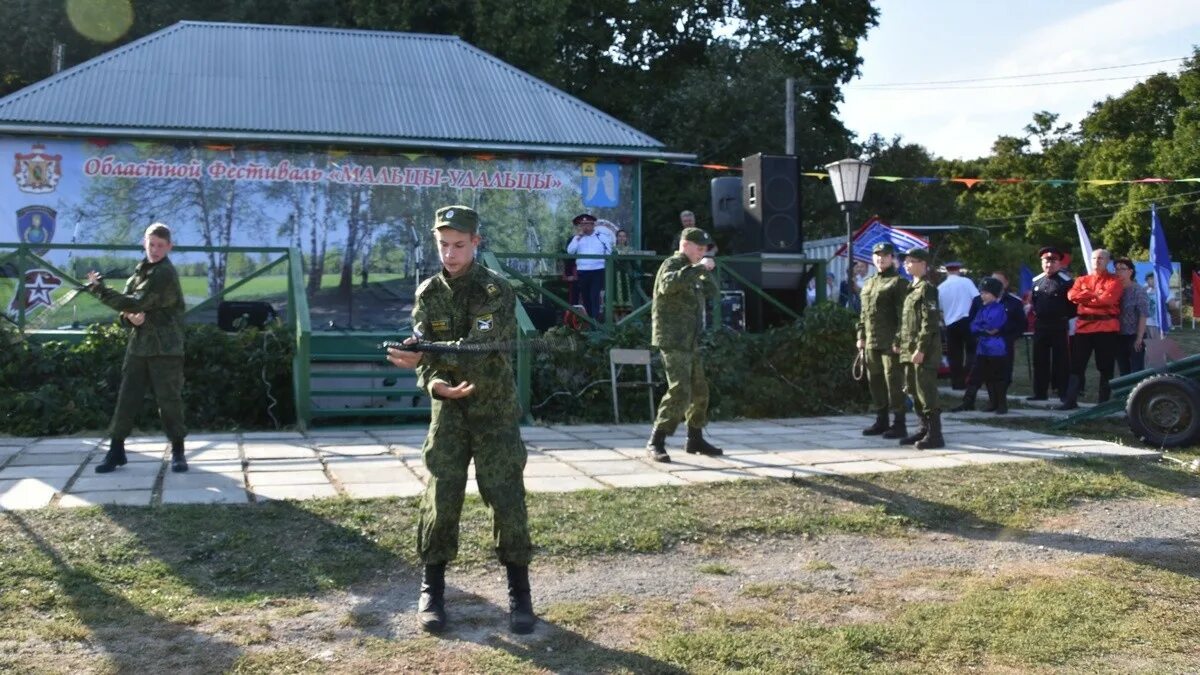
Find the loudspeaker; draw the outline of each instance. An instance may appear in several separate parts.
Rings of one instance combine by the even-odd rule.
[[[540,304],[521,302],[533,326],[540,332],[545,332],[556,325],[560,316],[560,311],[555,307],[548,304]]]
[[[738,230],[743,227],[745,219],[742,201],[742,179],[738,177],[719,177],[712,179],[710,186],[712,217],[713,226],[715,230]]]
[[[789,155],[767,155],[760,153],[743,159],[742,195],[745,217],[737,252],[803,253],[800,199],[799,168],[797,157]]]
[[[237,331],[249,327],[263,328],[277,316],[274,308],[270,303],[258,301],[223,301],[218,304],[217,313],[217,323],[219,328],[226,331]]]

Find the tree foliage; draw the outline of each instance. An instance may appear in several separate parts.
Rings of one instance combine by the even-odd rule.
[[[1080,124],[1067,123],[1051,111],[1039,111],[1020,133],[998,136],[989,155],[969,162],[941,160],[918,145],[871,136],[858,145],[838,118],[840,88],[859,71],[858,45],[879,16],[870,1],[768,0],[529,0],[518,3],[494,0],[132,0],[133,23],[117,40],[105,43],[88,40],[68,20],[65,3],[11,0],[1,3],[0,95],[9,93],[50,75],[52,44],[63,42],[68,67],[184,19],[422,32],[455,35],[663,141],[672,150],[694,153],[704,162],[732,163],[755,152],[784,151],[784,80],[796,78],[797,152],[806,171],[843,156],[864,156],[875,164],[874,175],[953,177],[1068,179],[1057,183],[984,183],[967,190],[961,185],[872,182],[864,209],[896,224],[957,224],[990,229],[983,242],[1010,242],[1014,247],[1075,243],[1073,213],[1080,212],[1097,244],[1140,257],[1146,254],[1150,201],[1158,202],[1174,255],[1193,263],[1200,250],[1200,228],[1192,227],[1200,214],[1189,183],[1088,185],[1070,179],[1135,179],[1147,176],[1200,177],[1200,50],[1175,74],[1162,73],[1096,105]],[[676,214],[685,207],[706,214],[710,173],[692,168],[647,164],[643,173],[643,244],[661,250],[677,230]],[[805,234],[809,239],[841,232],[842,220],[825,181],[801,181]],[[969,260],[980,250],[977,230],[930,236],[947,255]]]
[[[50,75],[50,49],[55,40],[65,43],[68,67],[183,19],[320,26],[452,34],[646,132],[676,151],[696,153],[702,160],[733,163],[752,153],[784,151],[784,81],[791,76],[799,82],[796,111],[797,151],[806,167],[814,168],[851,150],[851,136],[835,115],[842,85],[855,75],[859,66],[858,45],[878,15],[868,0],[823,3],[816,0],[667,0],[641,3],[624,0],[439,0],[420,2],[408,0],[133,0],[134,23],[120,39],[104,45],[85,39],[68,22],[63,4],[13,0],[0,4],[1,25],[21,27],[0,36],[6,56],[0,57],[0,93],[8,93]],[[677,228],[675,214],[684,207],[706,213],[709,174],[698,170],[651,166],[644,172],[644,244],[664,248]],[[805,183],[806,218],[838,224],[837,210],[826,186]]]

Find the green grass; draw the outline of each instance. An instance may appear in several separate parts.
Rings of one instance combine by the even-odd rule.
[[[837,611],[838,599],[831,597],[798,596],[784,592],[756,596],[756,602],[734,608],[692,605],[686,613],[676,604],[657,616],[658,635],[647,640],[646,653],[690,672],[713,673],[741,670],[771,673],[832,672],[955,672],[1062,668],[1082,672],[1122,672],[1122,663],[1154,663],[1149,671],[1195,668],[1200,580],[1123,561],[1086,561],[1067,567],[1035,568],[996,575],[971,573],[957,578],[952,601],[898,602],[894,592],[921,586],[921,578],[913,574],[901,588],[866,594],[856,600],[883,615],[879,620],[828,623],[794,615],[802,606],[812,617],[826,617]]]
[[[10,640],[62,649],[116,633],[195,635],[221,630],[214,663],[237,672],[310,671],[330,664],[274,646],[276,621],[305,620],[319,599],[415,572],[416,499],[401,500],[274,502],[250,506],[188,506],[54,510],[0,514],[0,633]],[[1084,500],[1123,498],[1169,499],[1200,494],[1199,478],[1164,466],[1136,462],[1088,460],[884,474],[867,479],[822,477],[800,481],[754,481],[694,486],[529,495],[529,515],[540,566],[565,568],[599,554],[665,554],[684,544],[715,551],[728,544],[779,536],[847,532],[886,537],[905,536],[914,529],[958,532],[973,538],[1019,534],[1042,518]],[[554,671],[577,661],[599,665],[605,658],[637,673],[665,662],[692,670],[850,668],[902,663],[927,664],[934,653],[947,652],[969,664],[968,654],[982,649],[984,665],[1050,663],[1094,655],[1066,633],[1040,648],[1011,646],[1038,634],[1016,624],[1039,603],[1080,608],[1079,614],[1049,612],[1054,621],[1085,632],[1106,650],[1134,630],[1123,616],[1138,616],[1125,587],[1107,576],[1097,582],[1045,580],[1002,587],[986,577],[950,607],[936,604],[876,626],[777,625],[774,618],[798,615],[753,604],[789,601],[805,605],[824,595],[804,585],[749,585],[740,598],[751,605],[708,616],[687,629],[665,627],[670,617],[655,619],[651,602],[608,598],[547,611],[560,624],[549,646],[567,651],[548,656],[531,645],[486,646],[495,653],[462,654],[454,668],[470,671],[505,666],[515,657]],[[490,517],[482,502],[471,497],[465,505],[459,567],[478,566],[492,561]],[[375,634],[389,625],[391,613],[347,606],[336,627],[312,635],[339,650],[347,633]],[[644,653],[589,652],[589,639],[613,620],[638,623],[633,633],[646,636]],[[438,668],[444,655],[435,643],[395,656]],[[1193,580],[1143,576],[1139,584],[1175,583],[1175,596],[1195,592]],[[697,569],[702,574],[737,574],[730,564],[716,560]],[[982,620],[990,636],[983,645],[967,637]],[[191,647],[178,654],[148,652],[144,659],[186,657]],[[114,670],[131,665],[118,659],[108,664]],[[1004,625],[986,624],[990,612]]]
[[[736,573],[736,570],[731,566],[723,563],[715,562],[701,564],[697,567],[697,571],[703,574],[707,574],[719,576],[728,576]]]

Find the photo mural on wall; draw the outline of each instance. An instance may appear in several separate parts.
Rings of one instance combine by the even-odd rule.
[[[585,210],[632,230],[636,209],[632,199],[636,165],[572,158],[340,150],[101,139],[0,137],[0,156],[12,158],[12,171],[0,180],[0,242],[20,242],[32,245],[61,243],[138,244],[145,226],[158,220],[172,226],[176,246],[277,246],[298,248],[303,255],[309,296],[334,286],[346,296],[370,277],[405,280],[407,286],[439,269],[430,229],[434,211],[441,206],[461,202],[481,212],[483,249],[499,252],[562,252],[572,232],[571,218]],[[214,296],[244,272],[247,256],[222,251],[171,256],[185,271],[204,275],[204,287],[187,290],[190,305],[199,296]],[[37,282],[37,293],[26,292],[26,312],[48,305],[47,270],[27,269],[24,274]],[[69,265],[73,252],[34,248],[54,265]],[[554,267],[534,261],[514,261],[525,273],[550,273]],[[4,306],[11,314],[21,301],[14,297]]]

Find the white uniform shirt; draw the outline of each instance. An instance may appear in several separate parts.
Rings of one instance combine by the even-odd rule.
[[[573,236],[567,246],[567,253],[572,254],[585,254],[606,255],[612,252],[614,243],[609,241],[606,234],[602,234],[602,230],[598,228],[591,234],[578,237]],[[594,259],[582,258],[577,260],[576,267],[577,271],[586,271],[601,270],[605,268],[605,261],[601,259]]]
[[[973,299],[980,294],[974,283],[959,274],[948,274],[947,278],[937,287],[938,291],[939,301],[946,326],[954,323],[968,316]]]

